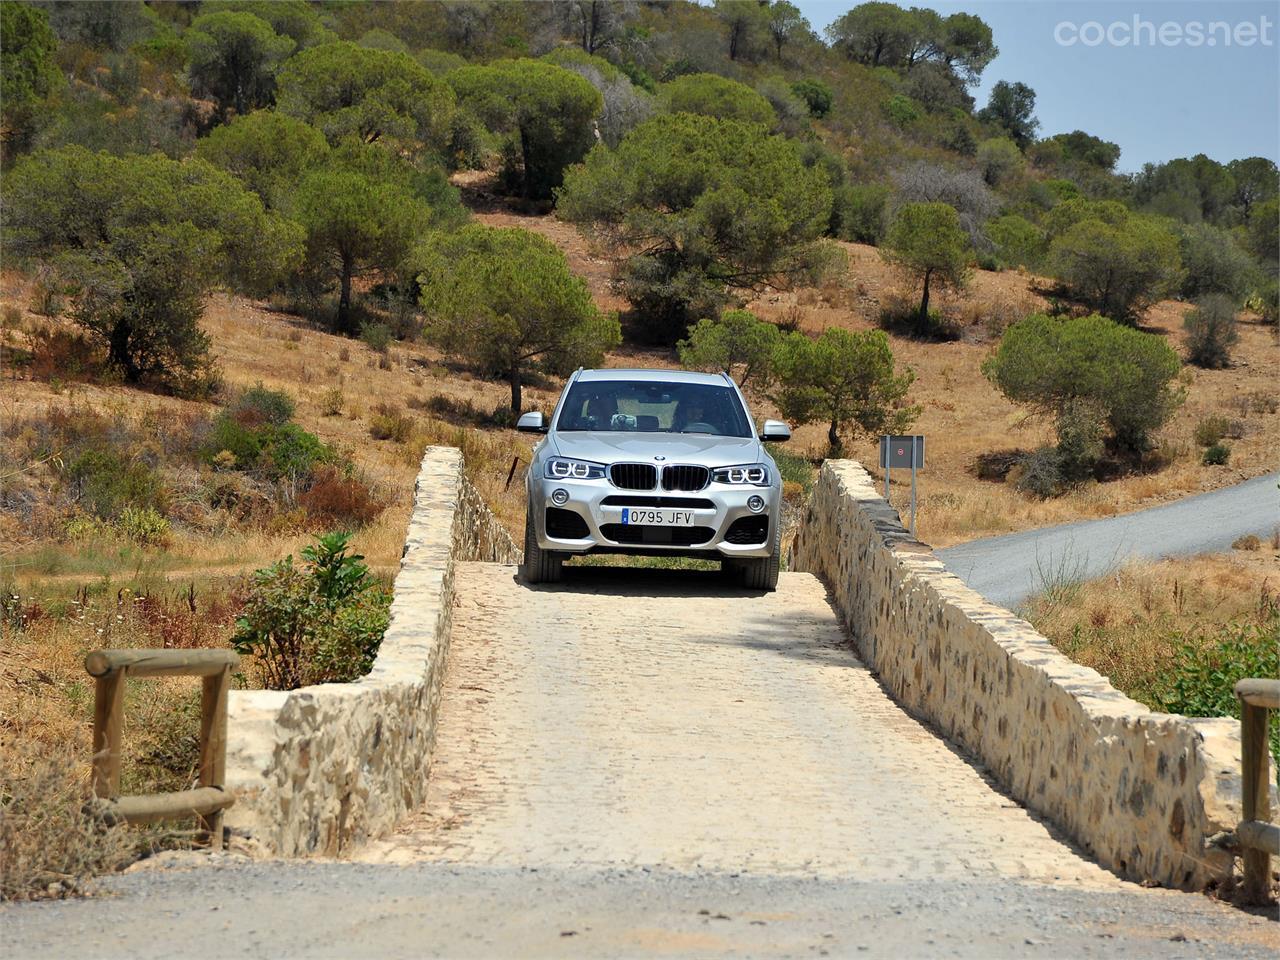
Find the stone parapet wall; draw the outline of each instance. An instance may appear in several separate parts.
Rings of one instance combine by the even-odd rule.
[[[1206,842],[1213,834],[1233,828],[1240,817],[1240,725],[1234,720],[1196,720],[1153,712],[1119,692],[1101,675],[1066,658],[1027,622],[986,601],[947,571],[928,546],[912,539],[894,509],[876,493],[872,479],[858,463],[845,460],[824,464],[793,548],[793,568],[823,576],[863,658],[892,695],[912,713],[936,725],[950,739],[981,760],[1012,797],[1048,818],[1102,865],[1126,878],[1197,890],[1230,874],[1232,858]]]
[[[389,832],[404,815],[424,801],[443,671],[448,648],[455,563],[460,560],[517,561],[520,552],[464,476],[461,451],[431,446],[423,456],[400,570],[395,580],[391,620],[370,674],[352,683],[319,685],[292,691],[234,691],[229,698],[227,784],[238,800],[226,813],[226,824],[265,852],[280,855],[337,854],[351,845]]]

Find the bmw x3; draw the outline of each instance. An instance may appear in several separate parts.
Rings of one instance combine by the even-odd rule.
[[[742,394],[730,376],[663,370],[578,370],[569,380],[549,421],[538,411],[520,416],[517,429],[545,435],[535,447],[526,480],[528,506],[522,574],[529,583],[558,581],[565,557],[593,553],[671,555],[721,560],[727,570],[740,572],[745,584],[752,589],[775,590],[779,571],[781,484],[778,468],[764,444],[791,438],[787,424],[767,419],[758,434]]]

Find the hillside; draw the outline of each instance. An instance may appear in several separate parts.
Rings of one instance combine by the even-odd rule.
[[[1185,402],[1159,436],[1159,455],[1148,471],[1089,485],[1052,500],[1031,500],[1000,481],[981,479],[984,462],[1013,456],[1052,441],[1051,425],[1005,399],[979,370],[1006,325],[1047,306],[1048,281],[1024,271],[977,271],[964,292],[942,296],[942,311],[964,326],[962,336],[954,342],[926,342],[890,333],[894,354],[918,374],[909,399],[925,407],[913,430],[927,436],[928,468],[920,477],[919,536],[937,547],[983,536],[1118,513],[1257,476],[1276,468],[1274,452],[1280,445],[1280,415],[1274,378],[1280,366],[1280,346],[1272,329],[1253,318],[1242,321],[1234,366],[1219,371],[1184,367]],[[872,246],[840,242],[850,261],[847,274],[822,287],[761,294],[746,305],[765,320],[798,323],[802,330],[815,334],[829,326],[858,330],[876,329],[882,306],[911,299],[902,278]],[[573,271],[587,282],[600,309],[619,309],[623,304],[610,285],[611,265],[575,229],[550,215],[525,215],[505,209],[489,195],[475,202],[475,218],[494,226],[520,226],[546,236],[563,250]],[[1197,424],[1215,415],[1241,421],[1228,468],[1203,465],[1194,435]],[[1161,335],[1180,353],[1185,353],[1184,304],[1170,300],[1157,303],[1144,318],[1143,329]],[[820,459],[825,451],[824,427],[816,424],[798,428],[789,450]],[[671,352],[633,350],[609,356],[609,364],[679,365]],[[849,450],[879,477],[875,444],[864,441]],[[894,483],[893,501],[904,509],[910,492]],[[478,176],[461,177],[465,194],[475,198]]]

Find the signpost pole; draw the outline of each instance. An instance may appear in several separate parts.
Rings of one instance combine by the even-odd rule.
[[[911,471],[911,524],[910,531],[913,539],[916,537],[917,488],[916,481],[917,471],[913,456],[913,463]]]
[[[880,464],[885,472],[885,500],[889,501],[890,488],[891,452],[891,448],[892,436],[886,435],[881,437],[880,444]]]

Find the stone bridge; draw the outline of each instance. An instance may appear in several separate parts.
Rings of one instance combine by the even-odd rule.
[[[383,863],[435,861],[510,866],[607,865],[880,877],[1016,878],[1105,887],[1130,879],[1195,890],[1228,876],[1232,861],[1207,841],[1238,820],[1239,724],[1155,714],[1117,692],[1099,674],[1068,661],[1027,624],[970,591],[907,533],[856,462],[825,463],[776,594],[747,593],[712,574],[569,566],[564,584],[532,588],[516,579],[516,549],[465,481],[458,451],[433,447],[425,456],[389,630],[373,672],[357,683],[232,695],[228,784],[240,795],[227,823],[269,853],[338,855]]]

